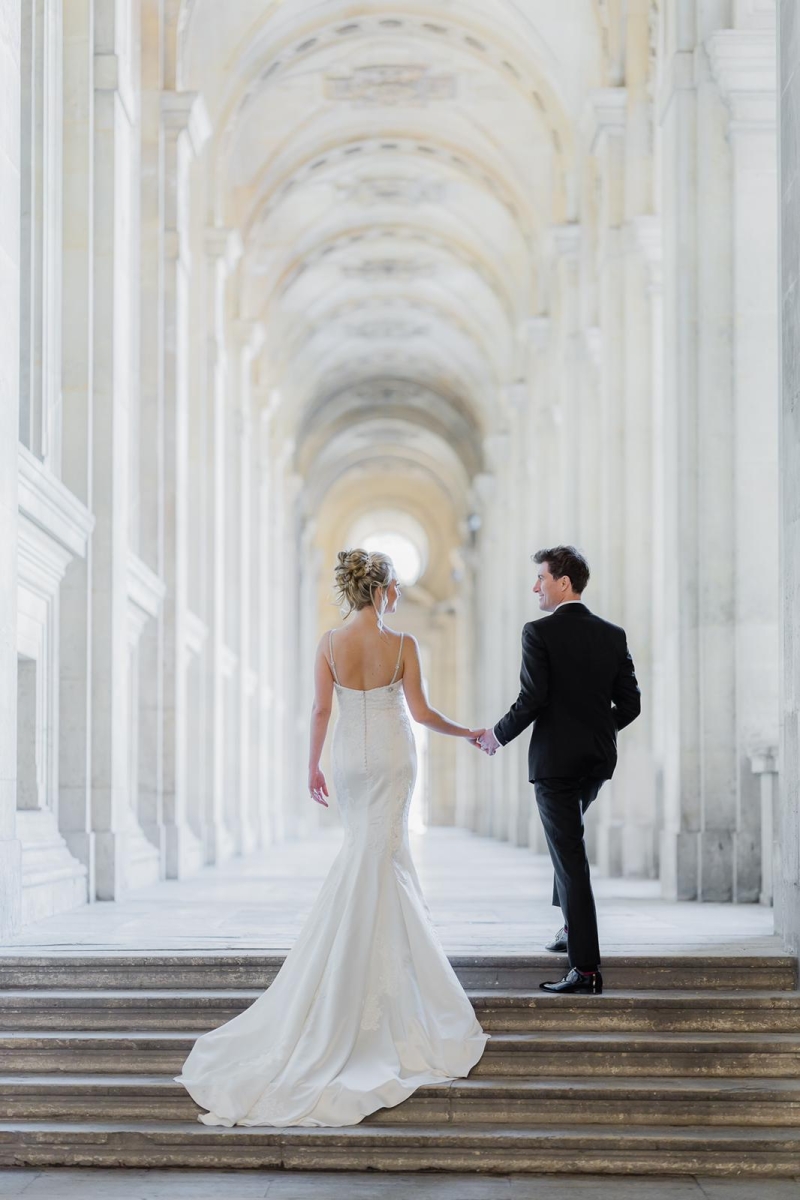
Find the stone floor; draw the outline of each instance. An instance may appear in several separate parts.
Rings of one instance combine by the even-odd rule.
[[[62,1168],[42,1170],[0,1170],[0,1197],[24,1197],[29,1200],[174,1200],[253,1200],[257,1197],[272,1200],[480,1200],[597,1200],[601,1195],[616,1200],[798,1200],[800,1196],[800,1174],[797,1179],[769,1180],[587,1176],[581,1177],[494,1176],[422,1174],[382,1175],[341,1173],[280,1173],[272,1171],[116,1170],[90,1170]]]
[[[137,892],[122,902],[101,902],[28,926],[1,954],[64,952],[72,950],[137,953],[159,950],[265,952],[286,950],[293,943],[340,842],[340,834],[289,844],[205,870],[188,880],[163,882]],[[531,855],[527,850],[458,830],[437,828],[411,838],[422,884],[444,947],[448,953],[537,954],[561,922],[550,902],[552,878],[549,860]],[[781,953],[781,948],[773,933],[772,910],[756,905],[671,903],[660,899],[658,882],[596,878],[601,940],[605,954],[704,954]]]

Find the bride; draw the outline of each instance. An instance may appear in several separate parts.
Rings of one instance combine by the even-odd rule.
[[[487,1039],[433,929],[409,849],[407,819],[416,773],[415,745],[403,695],[413,718],[433,731],[475,741],[478,733],[456,724],[430,706],[424,693],[417,642],[384,626],[384,615],[395,612],[401,591],[389,557],[357,549],[337,555],[336,590],[349,624],[323,636],[317,650],[310,744],[309,793],[315,801],[327,807],[328,787],[319,765],[335,690],[339,707],[332,748],[333,775],[345,838],[302,931],[270,988],[239,1016],[197,1039],[178,1079],[200,1106],[209,1110],[198,1119],[209,1126],[342,1126],[354,1124],[378,1108],[398,1105],[420,1086],[465,1077],[481,1057]]]

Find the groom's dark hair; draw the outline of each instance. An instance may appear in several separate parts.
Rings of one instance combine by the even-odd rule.
[[[572,590],[581,595],[589,581],[590,575],[588,563],[584,556],[573,546],[558,546],[553,548],[539,550],[532,557],[534,562],[540,565],[546,563],[553,577],[557,579],[566,576],[570,579]]]

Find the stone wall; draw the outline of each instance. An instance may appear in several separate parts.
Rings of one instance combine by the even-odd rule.
[[[18,0],[0,0],[0,159],[0,938],[12,932],[20,920],[20,845],[16,835],[16,589],[17,527],[17,473],[19,298],[19,131],[20,37]]]
[[[781,0],[779,37],[780,276],[781,322],[781,447],[782,469],[781,506],[782,540],[782,652],[783,678],[779,816],[778,823],[780,854],[776,882],[776,916],[778,928],[791,949],[800,947],[800,10],[795,0]]]

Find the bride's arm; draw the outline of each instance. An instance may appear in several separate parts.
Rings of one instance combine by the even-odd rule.
[[[403,657],[403,672],[402,681],[409,710],[414,720],[436,732],[453,736],[468,738],[475,741],[480,731],[471,730],[452,721],[437,710],[431,707],[426,696],[422,678],[418,644],[415,638],[407,634],[405,638]]]
[[[315,693],[311,717],[308,784],[311,797],[320,804],[327,807],[327,801],[323,798],[328,796],[327,785],[319,764],[330,719],[332,706],[333,680],[324,650],[324,636],[318,645],[315,662]]]

